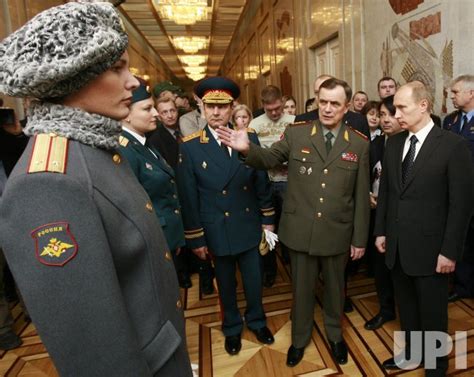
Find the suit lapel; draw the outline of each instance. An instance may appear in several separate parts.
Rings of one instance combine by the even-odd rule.
[[[134,136],[127,132],[128,131],[122,130],[125,136],[136,148],[148,161],[148,162],[155,166],[159,168],[172,177],[174,177],[174,172],[172,168],[167,164],[163,158],[156,149],[145,146],[140,143]],[[153,154],[155,152],[156,156]],[[151,149],[153,152],[152,154]]]
[[[311,133],[308,137],[323,161],[327,160],[327,154],[325,144],[324,137],[321,125],[320,125],[319,121],[315,121],[312,126],[311,129]]]
[[[407,178],[407,180],[404,186],[402,191],[405,191],[412,181],[417,174],[423,166],[429,159],[434,151],[438,145],[440,140],[440,136],[442,135],[442,131],[435,126],[434,126],[427,136],[424,142],[415,159],[413,167]],[[401,168],[401,162],[400,165]]]
[[[229,168],[229,163],[225,159],[223,152],[220,146],[210,131],[208,124],[204,129],[209,140],[209,142],[201,145],[204,151],[210,158],[213,161],[221,168],[226,172],[221,176],[227,176],[227,171]]]
[[[396,146],[396,165],[395,169],[397,176],[397,181],[400,189],[404,188],[403,187],[402,180],[402,168],[401,170],[402,165],[403,151],[406,138],[408,135],[408,131],[404,131],[406,132],[403,132],[404,137],[400,137],[398,140],[399,144],[397,145]]]

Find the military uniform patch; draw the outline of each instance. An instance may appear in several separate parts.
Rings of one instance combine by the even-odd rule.
[[[46,224],[35,229],[30,233],[35,242],[35,250],[36,258],[43,264],[50,266],[57,266],[62,267],[76,256],[78,248],[78,245],[69,229],[69,224],[65,222],[60,222],[56,223]]]

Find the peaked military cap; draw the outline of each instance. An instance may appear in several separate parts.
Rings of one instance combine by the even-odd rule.
[[[149,88],[144,80],[140,78],[135,76],[136,78],[139,82],[139,87],[133,91],[132,96],[132,101],[131,99],[132,104],[140,101],[145,100],[151,97],[151,93],[149,92]]]
[[[240,94],[240,90],[237,84],[233,81],[225,77],[218,76],[204,79],[197,84],[194,91],[197,96],[202,99],[203,103],[226,104],[230,103],[234,100],[238,98]]]

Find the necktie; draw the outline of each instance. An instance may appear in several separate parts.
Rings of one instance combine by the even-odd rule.
[[[225,144],[221,142],[220,146],[223,151],[225,156],[228,158],[230,158],[230,156],[228,148]]]
[[[329,132],[324,136],[326,137],[326,141],[325,145],[326,145],[327,154],[329,154],[329,153],[332,148],[332,140],[334,137],[334,135],[330,132]]]
[[[461,134],[465,133],[466,129],[467,129],[468,119],[466,114],[465,114],[462,119],[462,122],[460,126],[460,134]]]
[[[182,142],[182,137],[181,133],[179,129],[177,129],[174,131],[174,135],[176,140],[178,144],[181,144]]]
[[[402,183],[405,184],[407,178],[411,170],[414,163],[416,148],[416,144],[418,140],[415,135],[412,135],[410,139],[410,146],[408,151],[402,163]]]

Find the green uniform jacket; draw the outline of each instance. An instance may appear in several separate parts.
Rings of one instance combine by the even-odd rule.
[[[351,245],[365,248],[368,236],[369,216],[369,144],[365,136],[343,124],[329,154],[327,155],[322,128],[318,121],[288,126],[282,140],[273,144],[270,149],[263,149],[251,143],[246,163],[259,169],[270,169],[288,160],[288,190],[283,205],[283,211],[279,227],[279,237],[283,243],[293,250],[307,252],[312,255],[330,256],[347,252]]]
[[[177,189],[175,181],[175,173],[156,149],[152,149],[156,156],[151,153],[149,148],[141,144],[134,136],[123,130],[121,141],[121,149],[123,154],[127,159],[134,173],[152,201],[153,207],[157,216],[168,243],[169,250],[174,250],[185,245],[184,236],[184,229],[182,221]]]

